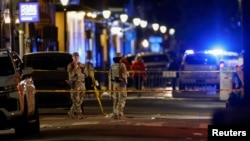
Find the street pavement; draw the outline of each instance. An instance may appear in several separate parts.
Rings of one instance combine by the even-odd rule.
[[[72,119],[67,116],[67,110],[58,111],[58,109],[52,113],[58,112],[58,114],[56,115],[47,116],[45,109],[40,109],[41,117],[40,115],[41,125],[41,129],[50,128],[67,128],[78,127],[86,128],[87,132],[86,134],[91,135],[126,136],[132,136],[165,138],[180,138],[186,140],[202,140],[202,141],[207,139],[207,132],[208,126],[211,122],[212,116],[207,116],[181,115],[148,115],[137,113],[139,114],[126,114],[126,118],[119,120],[111,119],[109,114],[105,114],[85,115],[84,119]],[[137,97],[136,96],[128,98],[132,99]],[[151,98],[149,97],[143,97],[146,98]]]
[[[63,140],[84,140],[102,141],[106,140],[113,141],[143,140],[144,141],[192,141],[206,141],[208,134],[208,126],[211,122],[212,116],[204,116],[169,114],[145,114],[144,112],[132,113],[127,113],[124,118],[120,120],[112,119],[109,114],[104,114],[101,112],[95,112],[90,114],[89,111],[93,108],[88,108],[88,112],[83,119],[72,119],[68,117],[67,113],[68,109],[60,108],[39,108],[40,118],[40,126],[42,133],[43,137],[52,134],[56,136],[53,140],[57,137],[65,138]],[[133,96],[129,96],[128,99],[141,99],[143,102],[146,99],[154,99],[155,102],[158,99],[166,99],[163,95],[163,97],[155,97],[145,96],[139,97],[135,95]],[[10,131],[1,132],[0,140],[10,138],[7,136],[2,135],[10,132]],[[33,141],[38,141],[43,140],[38,138]],[[108,97],[102,97],[102,99],[108,99]],[[183,99],[175,99],[177,102]],[[171,98],[167,98],[168,99],[171,100]]]
[[[44,116],[42,114],[40,118],[41,122],[41,129],[50,128],[71,128],[75,127],[80,126],[88,131],[84,134],[92,135],[127,136],[154,137],[161,138],[179,138],[192,140],[193,139],[207,139],[207,127],[210,123],[210,118],[200,118],[188,117],[184,118],[166,117],[160,117],[148,115],[147,116],[143,115],[126,115],[125,119],[118,120],[112,119],[107,115],[92,115],[90,116],[86,115],[84,119],[71,119],[66,115]]]

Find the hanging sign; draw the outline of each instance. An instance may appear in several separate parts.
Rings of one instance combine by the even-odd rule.
[[[37,2],[20,2],[19,5],[19,21],[22,22],[39,22],[40,20],[39,7],[39,3]]]

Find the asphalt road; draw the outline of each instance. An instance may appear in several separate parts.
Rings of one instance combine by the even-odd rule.
[[[199,140],[206,140],[207,136],[207,130],[206,126],[200,126],[205,123],[209,123],[209,120],[199,120],[199,121],[190,119],[186,120],[176,119],[152,119],[144,117],[145,118],[134,117],[136,118],[130,118],[123,120],[116,120],[110,119],[100,115],[96,116],[88,116],[81,120],[75,119],[70,119],[64,115],[48,116],[41,116],[41,134],[39,135],[31,136],[15,137],[12,129],[4,134],[0,134],[0,140],[12,141],[19,140],[28,141],[26,140],[39,141],[54,141],[58,140],[62,141],[85,140],[96,140],[100,141],[107,140],[115,141],[140,140],[156,141],[167,140],[176,140],[183,141],[190,140],[194,141]]]
[[[0,140],[23,140],[42,141],[46,140],[50,141],[55,140],[61,141],[86,140],[96,141],[103,140],[117,141],[136,140],[146,140],[150,141],[161,140],[167,141],[176,140],[182,141],[191,140],[207,140],[207,125],[210,124],[211,116],[214,110],[218,108],[224,108],[224,103],[222,102],[206,100],[185,100],[177,99],[173,100],[167,99],[141,98],[129,98],[127,101],[126,109],[125,113],[127,118],[119,121],[111,119],[106,115],[101,112],[98,102],[95,99],[91,98],[85,101],[85,106],[84,110],[85,114],[85,118],[81,120],[75,119],[74,120],[67,117],[67,109],[59,108],[40,108],[41,134],[36,136],[17,138],[14,135],[12,130],[5,131],[0,134]],[[112,100],[103,97],[102,102],[105,113],[110,113]]]

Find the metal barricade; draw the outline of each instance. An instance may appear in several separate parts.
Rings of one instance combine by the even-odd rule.
[[[135,89],[135,83],[134,78],[129,75],[128,80],[129,78],[129,83],[127,89],[128,95],[132,93],[141,93],[141,95],[147,94],[147,95],[151,94],[152,96],[156,95],[160,93],[165,94],[167,93],[171,95],[168,96],[177,97],[208,97],[220,99],[220,94],[225,93],[230,93],[233,88],[229,84],[226,89],[224,84],[222,88],[221,79],[226,79],[221,75],[227,73],[222,70],[214,71],[179,71],[157,70],[146,70],[146,79],[142,81],[143,88],[140,90]],[[103,92],[108,92],[108,93],[112,92],[110,77],[108,71],[96,71],[95,73],[97,77],[100,84],[100,91]],[[233,83],[231,76],[227,76],[229,82],[226,83]],[[235,70],[231,70],[232,73]],[[133,72],[130,70],[130,74]],[[188,75],[182,75],[186,73]],[[223,81],[225,84],[225,80]]]

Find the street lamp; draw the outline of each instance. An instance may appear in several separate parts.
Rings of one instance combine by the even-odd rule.
[[[148,23],[147,22],[146,20],[141,20],[140,23],[141,28],[146,28]]]
[[[108,19],[110,17],[111,13],[111,11],[109,10],[104,10],[102,13],[103,17],[106,19]]]
[[[66,26],[66,19],[67,21],[66,17],[67,19],[66,14],[67,9],[66,8],[69,2],[69,0],[60,0],[61,3],[64,8],[64,49],[66,52],[67,48],[67,44],[66,46],[67,42],[67,32],[66,29],[67,31]]]
[[[124,24],[128,19],[128,15],[126,14],[122,14],[120,15],[120,19]]]
[[[162,25],[161,27],[160,25],[160,32],[164,34],[165,32],[166,34],[167,28],[167,27]]]
[[[139,26],[140,24],[141,19],[139,18],[135,18],[133,19],[133,23],[135,26]]]
[[[169,30],[169,34],[172,35],[174,35],[175,31],[175,29],[174,28],[170,28]]]
[[[159,24],[157,23],[153,23],[152,26],[153,30],[156,31],[159,29]]]

